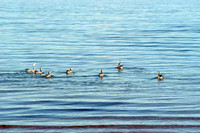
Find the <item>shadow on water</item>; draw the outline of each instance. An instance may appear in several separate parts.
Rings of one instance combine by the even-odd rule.
[[[124,70],[132,70],[138,72],[142,72],[146,70],[145,68],[139,67],[124,67],[123,71]]]

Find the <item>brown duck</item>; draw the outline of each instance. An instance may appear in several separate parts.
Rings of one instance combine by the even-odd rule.
[[[35,71],[35,67],[36,63],[33,63],[33,69],[25,69],[26,71],[26,73],[33,72],[34,73]]]

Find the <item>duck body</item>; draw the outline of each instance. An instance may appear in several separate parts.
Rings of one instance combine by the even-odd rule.
[[[35,67],[36,63],[33,63],[33,69],[25,69],[26,73],[30,73],[30,72],[34,73],[35,71]]]
[[[123,65],[120,65],[120,62],[117,67],[119,69],[123,69]]]
[[[33,69],[25,69],[26,71],[26,73],[30,73],[30,72],[34,73],[36,71]]]
[[[117,67],[119,69],[123,69],[123,65],[121,65],[120,59]]]
[[[48,73],[48,74],[45,75],[46,78],[51,78],[52,77],[51,72],[50,70]]]
[[[160,74],[159,70],[157,73],[158,73],[157,79],[159,80],[163,80],[164,78],[164,76]]]
[[[35,71],[35,74],[42,74],[42,67],[40,67],[40,71]]]
[[[103,77],[104,75],[103,71],[102,69],[100,74],[99,72],[99,77]]]
[[[73,68],[70,68],[70,70],[66,70],[66,74],[68,75],[74,73],[72,72]]]

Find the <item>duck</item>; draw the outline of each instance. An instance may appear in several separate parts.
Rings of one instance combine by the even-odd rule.
[[[123,69],[123,65],[120,65],[121,62],[120,59],[117,67],[119,69]]]
[[[104,75],[103,71],[105,70],[101,69],[101,73],[99,73],[99,77],[103,77]]]
[[[35,74],[42,74],[42,67],[40,67],[40,71],[35,71]]]
[[[25,69],[26,71],[26,73],[33,72],[34,73],[35,71],[35,67],[36,63],[33,63],[33,69]]]
[[[72,74],[73,72],[71,71],[75,68],[69,68],[71,69],[67,70],[66,71],[67,76],[68,74]]]
[[[47,77],[45,78],[51,78],[52,74],[51,76],[51,71],[49,71],[48,74],[44,75]]]
[[[160,74],[160,71],[156,72],[158,73],[157,79],[159,80],[163,80],[164,76]]]

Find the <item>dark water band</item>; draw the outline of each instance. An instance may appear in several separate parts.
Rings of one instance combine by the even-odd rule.
[[[77,126],[39,126],[23,125],[0,125],[0,129],[17,128],[22,128],[39,129],[85,129],[92,128],[90,129],[95,128],[95,129],[98,128],[108,128],[125,129],[132,129],[130,128],[135,129],[159,129],[166,128],[164,129],[179,128],[200,128],[200,125],[93,125]]]

